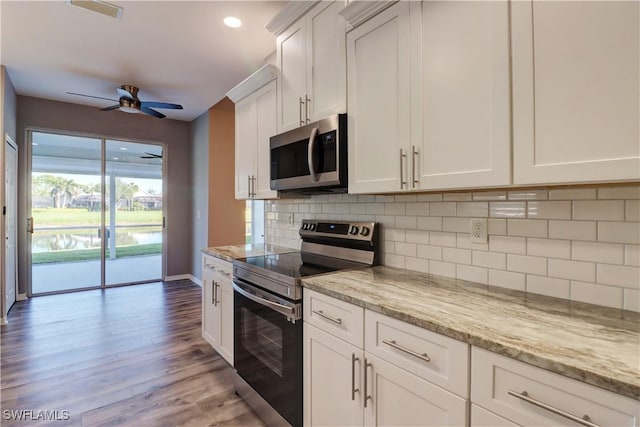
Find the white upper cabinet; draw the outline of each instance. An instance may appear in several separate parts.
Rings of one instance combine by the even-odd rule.
[[[419,25],[421,29],[420,53],[412,56],[418,63],[411,68],[417,70],[412,75],[412,136],[411,163],[410,189],[438,189],[511,185],[509,54],[509,3],[504,1],[426,1],[421,3]]]
[[[372,193],[510,185],[509,42],[508,2],[467,2],[431,1],[397,3],[352,30],[347,37],[349,135],[349,192],[354,193]]]
[[[278,107],[278,132],[283,132],[323,118],[332,114],[344,112],[346,108],[346,67],[345,44],[345,21],[337,12],[344,5],[344,1],[321,1],[277,37],[278,91],[277,101]]]
[[[276,124],[276,91],[275,70],[272,65],[266,65],[230,91],[227,95],[235,104],[235,199],[263,199],[278,198],[278,192],[270,190],[270,137],[277,133]]]
[[[397,192],[407,188],[406,182],[407,152],[410,145],[410,62],[409,41],[410,35],[409,2],[399,2],[385,10],[347,34],[348,91],[348,157],[349,193]]]
[[[608,2],[574,1],[569,2],[515,1],[511,3],[512,23],[514,170],[514,183],[519,184],[536,184],[636,180],[640,179],[640,86],[640,57],[639,50],[640,3],[633,1]]]

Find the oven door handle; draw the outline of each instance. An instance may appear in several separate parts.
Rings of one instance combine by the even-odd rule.
[[[233,289],[240,294],[245,297],[257,303],[270,308],[288,317],[295,318],[296,314],[296,307],[291,307],[271,301],[262,298],[251,293],[247,291],[239,285],[236,281],[233,281]]]

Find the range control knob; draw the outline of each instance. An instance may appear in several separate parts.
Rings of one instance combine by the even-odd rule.
[[[302,230],[307,230],[309,228],[309,224],[307,223],[303,223],[302,226]]]
[[[351,225],[349,229],[349,233],[352,235],[357,235],[359,231],[359,228],[356,226]]]
[[[313,231],[316,229],[316,224],[312,223],[311,223],[309,224],[308,225],[308,230]]]
[[[368,236],[370,232],[370,229],[367,227],[362,227],[360,234],[363,236]]]

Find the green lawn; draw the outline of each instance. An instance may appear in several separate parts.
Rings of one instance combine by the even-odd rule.
[[[64,250],[36,253],[32,253],[32,263],[35,264],[66,262],[100,260],[100,249],[86,249],[82,250]],[[116,258],[156,254],[162,253],[162,244],[156,243],[157,244],[136,245],[120,247],[116,248]]]
[[[91,212],[84,208],[45,208],[43,209],[33,209],[32,212],[35,228],[57,226],[78,226],[83,225],[99,227],[101,222],[101,217],[100,212]],[[116,223],[119,225],[142,224],[162,224],[162,210],[149,210],[147,211],[116,211]],[[106,212],[106,219],[108,222],[110,213]]]

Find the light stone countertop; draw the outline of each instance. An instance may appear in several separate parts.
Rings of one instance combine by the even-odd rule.
[[[265,244],[248,244],[246,245],[235,245],[212,247],[206,248],[201,250],[202,253],[227,261],[232,262],[236,259],[254,256],[258,256],[293,252],[297,252],[298,249],[289,248],[281,246]]]
[[[636,399],[640,401],[640,315],[636,313],[531,294],[411,271],[380,266],[371,268],[341,272],[304,279],[303,286],[345,301],[541,368]]]

